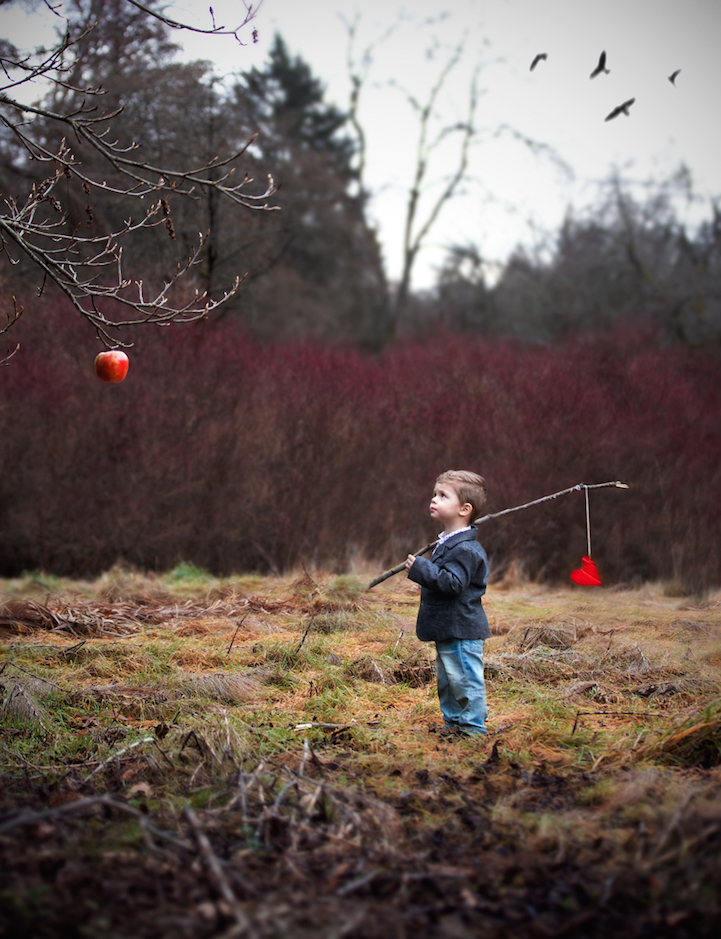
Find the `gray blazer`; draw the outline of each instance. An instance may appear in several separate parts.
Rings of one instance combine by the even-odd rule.
[[[477,540],[477,529],[473,527],[450,537],[432,553],[430,560],[418,556],[408,573],[409,579],[421,585],[421,597],[416,628],[417,637],[423,641],[435,641],[451,639],[486,639],[491,635],[482,600],[488,582],[489,566],[486,552]]]

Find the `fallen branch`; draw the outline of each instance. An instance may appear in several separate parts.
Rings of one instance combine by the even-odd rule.
[[[320,727],[328,729],[346,729],[355,723],[355,718],[348,723],[343,724],[319,722],[314,722],[302,723],[295,726],[294,730],[297,731],[306,730],[315,727]]]
[[[630,487],[619,481],[610,481],[605,483],[595,484],[579,484],[524,504],[480,517],[474,521],[475,525],[497,518],[516,511],[522,510],[576,491],[612,487],[626,489]],[[384,572],[372,581],[368,586],[369,590],[405,569],[405,560],[404,562]],[[422,556],[432,551],[438,541],[434,541],[429,543],[420,550],[415,552],[415,556]]]
[[[576,715],[573,727],[571,733],[573,735],[577,729],[580,717],[585,716],[593,716],[595,715],[613,717],[611,716],[633,716],[646,718],[648,716],[638,711],[603,711],[578,711]]]
[[[313,625],[316,616],[311,616],[308,625],[298,646],[294,654],[297,655],[302,647]]]
[[[120,757],[131,750],[145,743],[149,742],[153,743],[156,738],[148,736],[136,741],[128,746],[118,751],[99,764],[96,769],[85,778],[84,783],[87,783],[90,779],[109,765],[114,760]]]
[[[229,881],[194,811],[190,806],[186,805],[183,810],[183,814],[189,823],[214,885],[222,898],[231,908],[236,921],[237,927],[232,933],[236,936],[241,936],[250,929],[250,922],[233,891]]]
[[[12,661],[7,661],[0,669],[0,674],[2,674],[6,667],[14,668],[27,674],[37,681],[45,683],[67,694],[67,690],[58,685],[54,682],[39,675],[23,667]]]
[[[226,656],[229,656],[236,637],[238,632],[242,626],[249,613],[245,613],[245,615],[237,622],[237,626],[227,651]]]
[[[161,830],[150,823],[146,815],[140,810],[106,794],[98,796],[83,798],[40,812],[24,809],[0,824],[0,834],[4,834],[19,826],[53,820],[60,817],[83,812],[101,805],[132,816],[137,819],[143,829],[151,832],[158,837],[166,840],[183,849],[188,849],[190,845],[175,835]]]

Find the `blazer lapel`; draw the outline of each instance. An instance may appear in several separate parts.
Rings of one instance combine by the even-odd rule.
[[[462,541],[469,540],[476,540],[477,531],[471,528],[470,530],[461,532],[457,535],[452,535],[433,551],[431,555],[431,560],[436,562],[442,559],[449,548]]]

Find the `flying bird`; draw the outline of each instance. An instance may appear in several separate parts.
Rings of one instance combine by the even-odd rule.
[[[630,117],[628,108],[635,102],[635,98],[631,98],[612,110],[605,119],[605,121],[609,121],[617,117],[622,113]]]
[[[677,68],[669,77],[668,75],[668,79],[675,88],[675,80],[681,70]]]
[[[540,53],[535,56],[530,66],[530,71],[533,71],[541,60],[547,60],[548,56],[546,53]]]
[[[591,73],[589,77],[592,79],[594,78],[602,72],[606,74],[610,73],[608,69],[606,69],[606,52],[602,51],[597,65]]]

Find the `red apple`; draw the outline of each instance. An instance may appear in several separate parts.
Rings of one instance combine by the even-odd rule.
[[[129,360],[126,354],[118,349],[100,352],[95,359],[95,373],[102,381],[117,383],[123,381],[127,374],[129,366]]]

